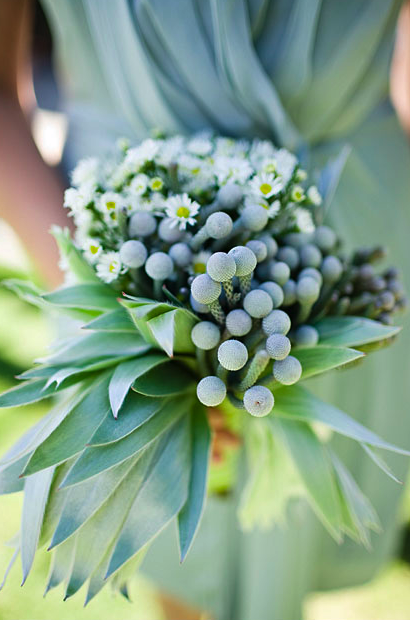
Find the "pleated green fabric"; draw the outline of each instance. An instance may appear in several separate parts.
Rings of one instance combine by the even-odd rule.
[[[121,135],[138,141],[156,128],[181,133],[207,128],[238,137],[266,137],[299,153],[313,169],[348,144],[351,150],[328,216],[351,245],[380,243],[389,245],[391,261],[402,267],[410,291],[410,246],[408,239],[410,228],[410,150],[387,99],[389,65],[400,1],[394,0],[160,0],[43,0],[54,34],[64,105],[71,121],[66,153],[66,165],[71,168],[78,158],[100,152]],[[396,549],[398,536],[397,515],[402,489],[383,476],[359,448],[337,439],[339,452],[377,508],[385,533],[374,537],[371,553],[350,542],[339,548],[320,527],[302,501],[291,504],[288,526],[265,533],[241,533],[235,522],[235,498],[211,498],[199,534],[184,566],[178,567],[174,530],[165,530],[156,541],[143,566],[164,588],[209,611],[219,620],[301,620],[300,602],[308,590],[355,584],[371,577]],[[397,344],[356,368],[336,373],[315,384],[316,391],[389,440],[409,447],[410,421],[407,410],[410,399],[410,323]],[[399,477],[405,478],[408,463],[398,456],[390,461]]]

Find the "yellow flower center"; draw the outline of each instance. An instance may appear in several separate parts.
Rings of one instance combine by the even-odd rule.
[[[200,168],[198,167],[194,168],[191,171],[191,173],[195,175],[199,173],[200,172]]]
[[[110,274],[111,273],[113,273],[115,271],[117,264],[116,262],[112,262],[109,267]]]
[[[272,186],[270,184],[266,183],[262,183],[260,186],[260,191],[265,195],[267,195],[272,190]]]
[[[98,252],[99,248],[98,246],[92,245],[91,245],[89,249],[92,254],[96,254]]]
[[[274,173],[276,169],[276,165],[275,162],[269,162],[271,163],[267,163],[264,169],[267,173]]]
[[[206,271],[206,267],[205,263],[198,262],[193,264],[194,273],[199,274],[205,273]]]
[[[153,180],[151,186],[154,191],[157,191],[161,189],[163,184],[161,179],[158,178]]]
[[[115,203],[114,201],[110,201],[106,202],[106,208],[109,210],[115,209],[116,204]]]
[[[188,208],[184,206],[180,206],[176,211],[176,215],[181,218],[185,218],[185,219],[189,218],[190,214],[190,212]]]

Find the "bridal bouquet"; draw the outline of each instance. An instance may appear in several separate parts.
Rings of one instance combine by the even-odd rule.
[[[88,581],[87,602],[109,581],[126,594],[126,580],[141,560],[151,540],[173,519],[177,519],[181,560],[185,558],[199,526],[208,489],[212,436],[208,421],[217,408],[225,426],[240,439],[248,460],[248,478],[243,485],[238,514],[242,527],[266,527],[284,515],[289,498],[304,495],[323,524],[338,541],[344,534],[369,545],[369,529],[379,527],[374,510],[330,445],[331,433],[340,433],[360,443],[372,459],[389,475],[393,475],[374,448],[409,453],[384,441],[343,412],[315,397],[305,386],[306,379],[359,360],[368,352],[392,341],[400,329],[392,325],[392,315],[407,304],[396,270],[374,266],[383,256],[382,248],[362,248],[347,255],[335,231],[321,223],[323,199],[293,154],[266,141],[247,142],[202,134],[186,137],[148,139],[133,149],[123,140],[106,159],[88,158],[76,167],[64,200],[77,228],[74,241],[64,230],[54,230],[67,282],[53,293],[42,293],[28,282],[9,281],[7,285],[26,299],[62,316],[63,337],[45,358],[20,377],[23,383],[0,396],[0,407],[18,406],[53,397],[51,412],[25,434],[0,462],[0,493],[25,492],[20,536],[14,540],[15,558],[21,553],[24,581],[29,573],[37,547],[46,545],[54,554],[47,589],[64,582],[68,598]]]

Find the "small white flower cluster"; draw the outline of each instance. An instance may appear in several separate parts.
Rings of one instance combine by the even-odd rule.
[[[126,140],[121,140],[112,154],[103,160],[93,157],[81,161],[72,173],[72,187],[66,191],[64,204],[70,211],[76,226],[76,242],[103,281],[125,287],[135,279],[136,260],[129,259],[132,245],[122,252],[122,246],[132,240],[144,243],[147,251],[146,259],[154,252],[169,252],[171,244],[184,242],[190,247],[192,255],[183,265],[176,259],[176,266],[185,269],[188,274],[202,272],[208,256],[207,248],[202,247],[210,237],[217,240],[218,236],[199,234],[208,216],[217,211],[228,211],[233,224],[232,238],[251,223],[256,228],[276,231],[290,227],[293,223],[302,221],[307,228],[311,227],[311,208],[320,203],[320,196],[315,186],[305,188],[306,173],[299,167],[296,157],[284,149],[276,149],[270,141],[255,140],[251,142],[214,136],[206,131],[190,137],[175,136],[168,138],[148,139],[132,149]],[[170,254],[174,262],[178,250],[174,249]],[[176,277],[173,269],[170,276]]]

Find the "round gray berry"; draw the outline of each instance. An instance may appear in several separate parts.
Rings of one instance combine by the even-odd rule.
[[[229,210],[235,208],[239,203],[242,199],[243,193],[241,189],[237,184],[233,183],[228,183],[219,189],[217,196],[217,201],[221,207]]]
[[[222,403],[226,396],[226,386],[222,380],[215,376],[207,376],[200,381],[197,386],[197,396],[199,401],[206,406],[211,407],[216,407]]]
[[[237,336],[243,336],[249,333],[252,327],[252,319],[248,313],[244,310],[240,309],[234,309],[227,314],[226,319],[226,328],[232,335]]]
[[[289,354],[291,349],[291,342],[286,336],[282,334],[274,333],[268,337],[265,347],[268,354],[272,359],[277,360],[282,360],[286,358]]]
[[[209,276],[217,282],[225,282],[231,279],[236,274],[236,263],[232,256],[223,252],[216,252],[208,259],[206,268]]]
[[[156,229],[157,225],[157,221],[153,215],[144,211],[133,213],[130,219],[129,226],[129,233],[130,237],[143,237],[148,236],[154,233]]]
[[[245,408],[251,415],[258,417],[262,417],[267,415],[271,412],[274,405],[274,399],[273,395],[269,389],[263,386],[254,386],[245,391],[243,400]]]
[[[281,310],[273,310],[270,314],[265,317],[262,322],[262,328],[265,334],[270,335],[275,333],[280,334],[286,335],[289,331],[291,326],[291,322],[290,318],[288,314]]]
[[[236,371],[244,367],[248,359],[248,351],[245,345],[241,342],[234,339],[223,342],[218,349],[218,360],[222,367],[230,371]]]
[[[304,245],[310,242],[312,237],[311,233],[290,233],[285,236],[284,240],[287,244],[292,246],[296,248],[300,248]]]
[[[190,302],[192,309],[196,312],[200,314],[205,314],[209,313],[209,307],[205,304],[200,303],[194,299],[191,292],[190,297]]]
[[[296,302],[297,299],[296,294],[296,283],[294,280],[290,279],[283,285],[283,292],[284,296],[283,305],[285,306],[289,306]]]
[[[312,244],[306,244],[300,248],[299,253],[300,258],[300,262],[303,267],[320,267],[322,260],[322,255],[318,247]]]
[[[189,246],[185,243],[180,242],[171,246],[169,250],[169,254],[174,262],[176,264],[180,267],[185,268],[191,263],[193,254]]]
[[[229,251],[227,255],[232,256],[236,264],[236,276],[245,276],[251,274],[254,270],[257,263],[257,259],[254,253],[248,248],[244,246],[236,246]]]
[[[273,307],[273,302],[271,296],[265,291],[261,289],[251,290],[244,298],[243,303],[244,308],[252,318],[261,318],[265,317],[272,311]]]
[[[259,235],[256,239],[261,241],[266,245],[267,249],[267,257],[268,259],[272,259],[276,254],[278,250],[278,246],[274,238],[270,235],[266,233],[261,235]]]
[[[336,243],[336,234],[332,229],[327,226],[322,225],[316,228],[314,232],[314,240],[319,249],[325,252],[330,252],[334,247]]]
[[[229,235],[232,231],[233,223],[231,217],[226,213],[220,211],[212,214],[207,218],[205,226],[207,232],[209,236],[214,239],[221,239]]]
[[[262,241],[254,239],[247,242],[246,245],[255,255],[258,263],[264,261],[267,257],[268,252],[266,244]]]
[[[317,269],[309,267],[308,267],[301,270],[298,277],[299,280],[305,277],[311,277],[317,281],[320,287],[322,285],[323,279],[322,275]]]
[[[310,277],[304,277],[297,282],[296,289],[296,294],[298,301],[302,304],[312,304],[318,299],[320,292],[320,287],[318,283],[314,278]]]
[[[121,246],[120,251],[120,258],[122,263],[126,266],[132,268],[138,268],[142,266],[145,262],[147,258],[148,253],[146,248],[142,242],[135,240],[128,240]]]
[[[273,304],[273,308],[277,308],[281,306],[284,301],[284,290],[275,282],[270,281],[266,281],[261,284],[259,288],[267,292],[270,296],[272,300]]]
[[[197,348],[204,350],[210,350],[214,348],[219,344],[220,338],[220,332],[218,327],[213,323],[209,321],[201,321],[194,326],[191,332],[191,337],[192,341]]]
[[[272,280],[283,286],[287,281],[290,277],[290,269],[288,265],[284,262],[278,261],[280,262],[275,262],[271,265],[270,270],[270,276]]]
[[[304,346],[311,347],[315,346],[318,342],[319,338],[319,334],[316,328],[312,326],[308,325],[302,325],[296,329],[294,336],[294,341],[297,346]]]
[[[257,232],[264,229],[268,221],[268,214],[267,209],[259,205],[249,205],[242,210],[241,216],[241,220],[245,228],[253,232]]]
[[[148,258],[145,264],[145,270],[148,276],[154,280],[163,281],[170,277],[173,271],[173,262],[170,256],[162,252],[155,252]]]
[[[325,258],[322,263],[321,270],[323,278],[326,283],[333,283],[337,281],[341,276],[343,271],[343,267],[341,262],[336,256],[330,255]]]
[[[302,372],[302,367],[298,359],[290,355],[283,360],[278,360],[274,362],[273,367],[273,374],[275,379],[279,382],[285,385],[291,385],[295,383],[300,379]]]
[[[174,226],[174,220],[170,218],[165,218],[161,220],[159,225],[158,232],[159,237],[164,241],[168,243],[174,243],[180,241],[184,236],[184,231],[179,229],[178,226]]]
[[[201,274],[194,279],[191,286],[191,292],[194,299],[198,302],[202,304],[210,304],[217,300],[221,292],[222,288],[220,283],[215,281],[207,274]]]
[[[277,254],[277,260],[287,264],[292,271],[297,268],[299,264],[299,255],[296,249],[290,246],[285,246],[280,248]]]

